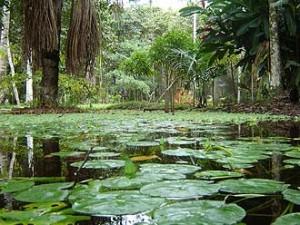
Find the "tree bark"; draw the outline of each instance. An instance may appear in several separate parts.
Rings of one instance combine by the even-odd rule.
[[[16,72],[15,74],[15,67],[13,61],[13,59],[11,51],[9,38],[7,38],[7,55],[10,68],[11,76],[12,80],[11,82],[13,90],[13,92],[17,106],[20,106],[20,100],[18,91],[15,81],[13,80],[15,76]]]
[[[238,69],[237,85],[237,90],[238,88],[237,95],[237,104],[240,104],[241,102],[241,88],[240,84],[241,86],[241,81],[242,69],[240,66]]]
[[[42,54],[42,67],[43,75],[41,83],[41,107],[48,108],[57,107],[58,103],[58,91],[59,69],[59,65],[60,59],[59,55],[60,49],[60,42],[61,24],[61,20],[62,6],[63,0],[52,0],[56,7],[55,14],[57,18],[58,35],[57,39],[59,40],[57,48],[52,51],[48,51],[44,50]]]
[[[278,23],[279,16],[275,6],[274,3],[277,0],[269,0],[269,18],[270,38],[270,56],[271,84],[271,88],[276,89],[280,87],[282,69],[282,65],[280,51],[279,30],[279,21]]]
[[[8,33],[8,29],[4,29],[3,23],[4,25],[4,20],[6,17],[7,12],[7,8],[5,7],[3,7],[2,12],[2,20],[1,33],[0,48],[1,52],[0,57],[0,81],[2,80],[7,71],[7,67],[6,50],[6,39],[8,36],[7,31]],[[2,103],[5,99],[6,91],[3,89],[1,89],[0,92],[0,103]]]
[[[12,83],[13,92],[17,106],[18,105],[19,107],[20,103],[19,94],[15,83],[13,79],[14,79],[15,75],[15,68],[13,62],[12,54],[11,52],[9,36],[10,24],[10,1],[8,1],[8,6],[4,6],[3,9],[3,16],[2,21],[3,27],[1,40],[3,52],[4,53],[5,51],[6,55],[1,63],[1,68],[2,66],[1,72],[6,71],[6,65],[7,65],[6,61],[7,59],[9,64],[12,80],[11,85]]]
[[[26,103],[31,103],[33,100],[33,88],[32,67],[31,59],[29,59],[28,61],[27,59],[26,72],[26,76],[27,74],[26,81],[26,97],[25,99]]]

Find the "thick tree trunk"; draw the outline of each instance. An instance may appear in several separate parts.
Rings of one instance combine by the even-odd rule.
[[[50,51],[43,51],[42,58],[42,67],[43,75],[41,83],[41,106],[46,108],[50,108],[55,107],[58,105],[58,89],[59,69],[59,65],[60,59],[59,55],[60,49],[61,18],[62,6],[62,0],[51,0],[53,1],[55,6],[56,6],[56,11],[55,11],[57,19],[58,35],[58,44],[57,49],[54,50],[49,52]]]
[[[270,63],[271,69],[270,67],[271,73],[271,86],[273,89],[277,89],[280,85],[281,80],[282,66],[280,51],[279,30],[279,21],[278,23],[279,16],[275,6],[274,3],[277,0],[269,0],[269,18],[270,38]]]
[[[47,108],[56,107],[58,104],[58,88],[59,66],[59,52],[57,49],[56,51],[50,52],[46,52],[43,54],[42,65],[43,71],[43,75],[41,83],[41,106]]]

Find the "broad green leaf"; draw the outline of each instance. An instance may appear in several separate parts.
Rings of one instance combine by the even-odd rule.
[[[159,173],[166,174],[180,173],[183,174],[191,174],[201,169],[201,168],[197,166],[178,164],[162,164],[151,163],[147,164],[142,164],[140,167],[141,172],[143,173],[145,172],[154,173],[161,174]]]
[[[300,191],[298,190],[288,189],[284,191],[283,194],[284,198],[288,201],[298,205],[300,205]]]
[[[198,198],[204,196],[208,196],[213,195],[217,193],[220,187],[220,186],[216,184],[212,184],[205,181],[185,180],[179,180],[177,181],[164,181],[150,184],[145,186],[140,189],[141,193],[156,197],[159,197],[171,199],[189,199]]]
[[[74,184],[72,183],[54,183],[50,184],[46,184],[34,186],[31,188],[27,190],[17,194],[13,197],[17,200],[23,202],[57,202],[64,201],[67,197],[69,193],[69,190],[63,190],[69,188]]]
[[[91,160],[86,162],[85,163],[83,167],[83,168],[88,169],[113,169],[120,168],[125,166],[125,161],[121,160]],[[81,167],[84,161],[81,161],[73,163],[72,162],[71,166],[76,167]]]
[[[179,225],[191,224],[196,225],[228,225],[235,224],[243,219],[246,215],[245,210],[235,204],[226,204],[221,201],[217,201],[201,200],[199,201],[194,201],[180,202],[164,206],[154,212],[154,218],[156,223],[160,225],[174,224]]]
[[[0,189],[2,193],[11,193],[18,192],[26,190],[30,188],[34,185],[34,183],[33,181],[21,180],[11,180],[6,182],[2,184],[1,183]]]
[[[198,179],[215,180],[223,179],[236,178],[242,177],[245,176],[241,173],[237,172],[226,171],[218,170],[207,170],[209,171],[204,171],[195,173],[195,177],[200,178]]]
[[[229,179],[231,180],[225,180],[218,183],[221,187],[220,191],[239,194],[272,194],[284,191],[289,185],[285,184],[282,182],[273,180],[263,179],[239,179],[235,180]]]
[[[276,219],[276,221],[271,225],[299,225],[300,217],[300,213],[291,213],[293,214],[288,214],[280,217]]]
[[[153,209],[157,208],[164,203],[164,199],[160,198],[155,198],[140,194],[138,191],[127,191],[123,192],[119,191],[120,192],[112,192],[100,193],[92,198],[82,198],[81,200],[77,200],[72,206],[73,210],[80,213],[92,215],[97,216],[104,216],[127,215],[132,215],[144,212],[152,211]]]

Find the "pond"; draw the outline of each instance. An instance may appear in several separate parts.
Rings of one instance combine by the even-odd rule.
[[[124,112],[107,112],[99,114],[35,115],[20,116],[0,115],[0,224],[46,225],[51,224],[76,224],[85,225],[89,224],[136,225],[152,224],[165,225],[169,224],[230,225],[255,224],[300,225],[300,123],[289,118],[264,115],[242,114],[181,112],[174,116],[161,113]]]

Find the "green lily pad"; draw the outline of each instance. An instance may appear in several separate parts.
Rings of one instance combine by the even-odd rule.
[[[64,189],[70,188],[73,184],[74,183],[67,182],[63,183],[58,183],[46,184],[34,186],[31,188],[23,192],[19,193],[14,196],[16,200],[24,202],[57,202],[64,201],[68,195],[70,191]]]
[[[103,187],[113,190],[123,190],[138,189],[147,184],[153,183],[164,180],[170,180],[185,179],[186,176],[182,174],[178,174],[180,173],[169,175],[171,174],[164,174],[144,173],[137,173],[135,177],[131,178],[125,177],[114,177],[103,180],[102,183]]]
[[[2,193],[11,193],[23,191],[28,189],[35,185],[33,181],[23,180],[9,180],[11,181],[4,182],[0,187]]]
[[[288,201],[298,205],[300,205],[300,191],[298,190],[288,189],[284,191],[283,194],[284,198]]]
[[[287,159],[289,160],[284,160],[284,163],[292,165],[295,165],[300,166],[300,159]]]
[[[208,171],[197,172],[194,176],[201,179],[210,180],[218,180],[222,179],[237,178],[245,176],[242,173],[229,171],[215,170],[212,170]]]
[[[36,183],[52,183],[65,182],[66,180],[66,178],[64,177],[16,177],[13,179],[17,180],[28,181],[32,181]]]
[[[156,147],[160,145],[161,144],[157,142],[145,141],[138,141],[140,142],[135,142],[127,143],[127,147],[136,148],[147,148]]]
[[[109,150],[109,149],[108,147],[98,146],[95,147],[95,146],[84,145],[78,148],[79,151],[90,151],[92,147],[92,152],[100,152]]]
[[[296,148],[298,149],[295,149],[291,151],[285,153],[285,155],[292,158],[296,158],[300,159],[300,148]]]
[[[66,203],[62,202],[47,202],[43,203],[34,203],[23,206],[24,210],[27,211],[33,211],[37,212],[41,215],[42,214],[54,212],[61,211],[59,210],[66,208],[68,205]]]
[[[293,214],[288,214],[280,217],[276,219],[276,221],[271,225],[299,225],[300,217],[300,213],[291,213]]]
[[[170,156],[183,157],[192,157],[196,158],[203,159],[207,158],[206,154],[202,151],[201,150],[197,150],[182,148],[178,148],[180,149],[172,149],[163,151],[162,154]]]
[[[90,169],[113,169],[120,168],[125,166],[125,161],[121,160],[91,160],[89,161],[88,161],[84,164],[83,168]],[[79,162],[72,163],[71,166],[76,167],[81,167],[81,166],[83,163],[83,161],[79,161]]]
[[[33,211],[11,211],[7,212],[0,212],[0,223],[2,224],[11,225],[20,224],[41,225],[63,225],[61,224],[75,225],[76,222],[90,220],[90,217],[84,216],[61,215],[55,214],[42,214],[42,215],[37,212]]]
[[[154,213],[154,218],[157,224],[162,225],[172,224],[181,225],[191,224],[196,225],[228,225],[235,224],[241,221],[246,215],[246,213],[244,209],[235,204],[226,204],[221,201],[216,201],[202,200],[200,201],[194,201],[180,202],[168,205],[156,210]]]
[[[142,173],[146,172],[150,173],[154,173],[161,174],[159,173],[166,174],[172,174],[176,173],[187,174],[191,174],[201,169],[201,167],[191,165],[175,164],[162,164],[151,163],[147,164],[142,164],[140,167],[140,169]]]
[[[194,139],[182,137],[170,137],[166,139],[167,143],[171,145],[186,146],[194,145],[198,144],[198,141]]]
[[[85,154],[84,152],[68,151],[62,151],[58,152],[52,153],[48,156],[57,156],[62,158],[75,157],[79,157]]]
[[[91,158],[104,158],[115,157],[120,156],[120,153],[110,152],[95,152],[97,153],[93,153],[89,155]]]
[[[205,196],[209,196],[215,194],[219,191],[220,186],[216,184],[212,184],[205,181],[185,180],[180,180],[176,181],[164,181],[151,184],[145,186],[141,188],[140,193],[145,194],[156,197],[161,197],[171,199],[191,199],[200,197]]]
[[[273,180],[263,179],[240,179],[236,180],[230,179],[231,180],[226,180],[219,182],[219,183],[221,187],[221,191],[225,192],[241,194],[272,194],[284,191],[290,185],[287,185],[282,182],[277,181]]]
[[[157,208],[164,203],[164,199],[160,198],[155,198],[140,194],[138,191],[122,191],[124,192],[118,191],[120,192],[112,192],[100,193],[95,196],[91,198],[87,197],[80,200],[75,201],[72,207],[74,211],[81,213],[86,214],[97,216],[107,216],[128,215],[132,215],[144,212],[152,211],[153,209]]]

